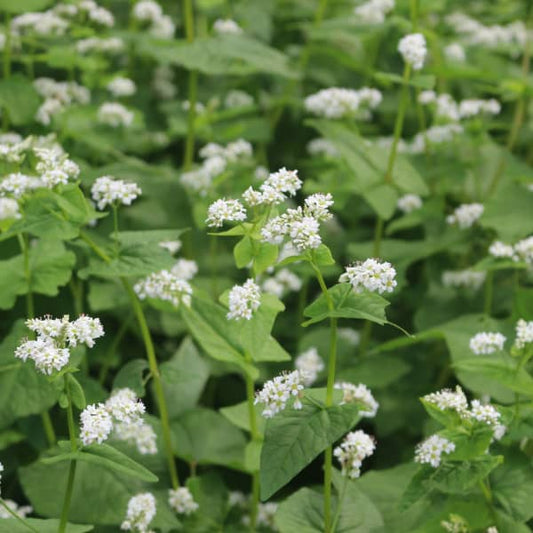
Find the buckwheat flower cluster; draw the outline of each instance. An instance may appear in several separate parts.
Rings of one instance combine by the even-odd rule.
[[[259,526],[263,526],[271,529],[272,530],[277,531],[274,520],[275,515],[278,509],[278,504],[274,502],[269,502],[265,503],[259,503],[257,511],[256,524]],[[247,524],[247,522],[244,523]]]
[[[338,328],[338,333],[339,339],[343,340],[348,344],[352,346],[357,346],[360,342],[360,332],[353,329],[344,327],[346,328]]]
[[[198,272],[198,266],[196,262],[192,260],[183,259],[179,259],[176,263],[171,269],[171,273],[183,280],[188,281],[192,280]]]
[[[471,405],[470,416],[473,418],[490,426],[496,426],[501,418],[501,414],[490,404],[483,404],[478,400],[472,400]]]
[[[446,222],[451,225],[456,224],[458,225],[460,229],[466,229],[472,227],[477,220],[481,217],[484,211],[484,205],[477,203],[473,203],[471,204],[462,204],[454,210],[454,213],[446,218]]]
[[[21,518],[25,518],[34,511],[31,506],[20,506],[14,501],[10,499],[7,499],[2,501],[10,510],[13,514],[14,513]],[[0,506],[0,519],[12,519],[13,515],[9,512],[4,507]]]
[[[376,447],[373,439],[362,430],[358,430],[353,432],[348,433],[341,444],[333,450],[333,454],[341,464],[342,470],[342,475],[346,476],[353,480],[360,477],[362,463],[364,459],[371,456],[374,452]]]
[[[161,7],[158,3],[151,0],[142,0],[135,4],[132,13],[133,18],[139,21],[147,24],[148,32],[156,38],[169,39],[173,37],[175,32],[175,27],[170,16],[164,15]]]
[[[232,199],[219,199],[210,205],[208,209],[206,221],[207,226],[212,227],[222,227],[225,222],[241,222],[246,220],[246,210],[242,204],[238,200]]]
[[[170,507],[174,509],[178,514],[182,514],[187,516],[195,512],[199,507],[198,503],[195,502],[193,496],[190,491],[187,487],[181,487],[169,490],[169,498],[168,500]]]
[[[157,437],[151,425],[141,418],[130,423],[115,422],[113,425],[113,430],[112,437],[118,440],[126,442],[131,445],[136,447],[139,453],[143,455],[153,455],[157,453]]]
[[[110,176],[101,176],[95,181],[91,188],[91,196],[99,209],[103,210],[108,206],[116,206],[120,204],[129,206],[143,192],[136,183],[123,181]]]
[[[108,83],[106,87],[109,92],[115,97],[126,97],[131,96],[135,94],[137,88],[135,83],[131,79],[123,77],[116,77]]]
[[[54,149],[34,148],[34,151],[38,159],[35,169],[40,176],[40,181],[44,187],[52,188],[60,184],[67,184],[69,180],[75,179],[79,176],[80,170],[79,166],[63,154]]]
[[[471,118],[483,114],[498,115],[501,110],[501,104],[495,99],[486,100],[472,99],[460,101],[459,108],[459,114],[461,118]]]
[[[316,381],[319,373],[323,371],[325,367],[323,359],[320,356],[316,347],[312,347],[299,355],[295,360],[295,368],[299,371],[304,386],[308,387]]]
[[[386,292],[392,292],[398,283],[395,281],[396,271],[389,262],[369,258],[363,262],[359,262],[352,266],[345,267],[345,272],[339,278],[340,283],[346,282],[351,284],[355,292],[359,293],[365,290],[382,294]]]
[[[302,393],[304,388],[302,375],[298,370],[288,373],[284,373],[266,382],[261,390],[257,392],[254,403],[263,405],[262,417],[271,418],[286,408],[289,400],[293,399],[293,408],[298,410],[303,408],[301,401]]]
[[[365,409],[360,409],[359,414],[363,417],[375,417],[380,404],[374,398],[371,391],[366,385],[362,384],[355,385],[347,382],[339,382],[334,384],[334,388],[343,391],[343,399],[340,405],[352,403],[360,403],[364,404]]]
[[[448,61],[458,63],[462,63],[466,61],[466,54],[464,48],[461,44],[454,42],[456,43],[451,43],[445,47],[443,51],[445,57]]]
[[[269,205],[276,205],[285,201],[287,197],[296,195],[297,191],[301,189],[302,182],[298,177],[298,170],[287,170],[284,166],[276,172],[270,173],[260,187],[258,192],[250,186],[242,195],[245,202],[251,206],[255,206],[264,204]]]
[[[213,30],[215,34],[220,35],[239,35],[243,33],[243,29],[240,27],[238,23],[231,19],[216,19],[213,25]]]
[[[100,6],[93,0],[82,0],[79,4],[80,11],[85,12],[90,20],[102,26],[109,27],[114,27],[114,17],[112,13],[106,9]]]
[[[422,398],[429,403],[441,410],[451,410],[455,411],[464,418],[468,417],[468,401],[461,387],[458,385],[454,391],[446,389],[433,393],[427,395]]]
[[[19,207],[18,203],[15,199],[9,198],[0,197],[0,221],[7,220],[13,220],[21,218],[21,215],[19,211]]]
[[[412,194],[406,194],[398,199],[397,204],[397,208],[401,211],[405,213],[410,213],[421,208],[422,206],[422,199],[418,195]]]
[[[423,464],[428,464],[436,468],[441,464],[441,460],[442,454],[451,454],[455,449],[455,444],[447,439],[436,434],[431,436],[417,446],[415,450],[415,462]]]
[[[516,326],[516,336],[515,340],[514,345],[517,349],[523,349],[527,345],[533,342],[533,321],[528,322],[523,319],[518,319]]]
[[[106,102],[100,106],[97,112],[97,119],[99,123],[115,128],[122,127],[128,127],[133,123],[134,117],[134,113],[121,104],[116,102]]]
[[[339,157],[339,152],[333,143],[327,139],[323,138],[317,138],[310,141],[307,145],[307,150],[310,155],[315,156],[321,155],[322,156],[331,158],[335,158]]]
[[[382,24],[385,20],[385,15],[389,13],[395,7],[395,0],[368,0],[368,1],[358,6],[354,9],[354,13],[359,21],[365,24]]]
[[[450,142],[458,135],[464,132],[464,130],[462,126],[458,124],[445,124],[430,127],[424,132],[420,132],[413,137],[412,142],[405,147],[404,152],[416,154],[422,153],[433,145],[437,145]]]
[[[83,39],[77,41],[75,47],[77,52],[84,55],[94,52],[105,54],[114,55],[123,51],[125,47],[124,41],[117,37],[109,37],[105,38],[97,37],[91,37]]]
[[[120,422],[131,423],[139,419],[145,412],[145,406],[137,397],[134,391],[128,388],[115,390],[106,403],[107,410],[113,418]]]
[[[261,292],[259,287],[252,279],[248,279],[242,286],[236,285],[232,288],[229,294],[229,311],[227,314],[227,320],[250,320],[252,317],[254,312],[259,308],[260,304]]]
[[[227,94],[224,100],[224,107],[228,109],[234,109],[253,106],[254,104],[254,100],[253,96],[249,94],[244,91],[238,90],[230,90]]]
[[[152,274],[135,284],[134,289],[139,299],[143,300],[147,298],[166,301],[177,307],[182,304],[189,308],[191,304],[193,290],[190,284],[186,280],[182,279],[175,274],[167,270],[163,270]]]
[[[309,112],[315,115],[331,119],[338,119],[346,117],[354,117],[361,108],[367,110],[376,108],[382,102],[382,94],[378,90],[365,87],[359,90],[333,87],[333,88],[324,89],[305,98],[304,103],[305,109]]]
[[[152,494],[147,492],[148,493],[140,493],[134,496],[129,500],[125,519],[121,525],[121,530],[132,531],[139,533],[153,533],[149,530],[149,526],[156,514],[156,502],[155,498]]]
[[[113,421],[110,413],[106,405],[102,403],[88,405],[81,413],[80,416],[81,425],[80,432],[80,437],[84,446],[87,446],[96,443],[100,444],[107,440],[113,429]]]
[[[490,246],[488,251],[491,256],[498,258],[515,258],[515,251],[512,245],[509,245],[500,241],[494,241]]]
[[[533,236],[521,240],[514,245],[514,250],[518,259],[527,262],[525,263],[533,264]]]
[[[13,18],[11,22],[11,30],[14,35],[19,36],[33,33],[37,35],[45,37],[50,36],[59,36],[64,35],[69,25],[67,21],[53,13],[52,9],[44,12],[28,12]]]
[[[506,337],[500,333],[492,332],[480,332],[472,337],[469,342],[469,346],[472,352],[478,355],[485,354],[489,354],[503,350],[504,344],[506,340]]]
[[[159,243],[159,246],[167,250],[173,255],[178,252],[181,248],[183,243],[179,240],[175,240],[173,241],[163,241]]]
[[[302,286],[302,281],[296,274],[285,268],[283,268],[277,272],[274,276],[265,280],[261,286],[262,291],[268,293],[272,294],[280,298],[287,292],[298,292]]]
[[[168,65],[161,65],[155,68],[153,75],[152,87],[156,95],[163,100],[172,100],[177,94],[177,89],[175,85],[174,74],[173,70]]]
[[[398,50],[406,63],[411,65],[414,70],[418,70],[422,69],[427,53],[426,41],[423,35],[419,33],[415,33],[404,36],[398,43]]]
[[[10,196],[16,199],[19,199],[27,193],[37,188],[43,187],[43,182],[38,178],[33,176],[29,176],[19,173],[13,173],[4,177],[0,182],[0,196]]]
[[[445,287],[462,288],[477,290],[484,284],[486,276],[485,272],[479,272],[467,269],[459,271],[444,271],[442,277],[442,282]]]

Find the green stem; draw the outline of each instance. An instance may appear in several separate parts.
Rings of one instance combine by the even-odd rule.
[[[51,417],[48,411],[41,412],[41,418],[46,437],[48,442],[49,446],[54,446],[56,442],[56,436],[54,428],[52,422]]]
[[[187,122],[187,133],[184,151],[184,161],[183,166],[186,171],[191,167],[194,156],[195,132],[196,108],[197,98],[198,72],[194,70],[189,71],[188,88],[188,98],[189,106]],[[193,0],[183,0],[183,15],[185,23],[185,35],[188,43],[193,43],[195,35],[194,19]]]
[[[36,533],[40,533],[28,523],[19,515],[9,507],[5,501],[1,498],[0,499],[0,505],[11,515],[20,522],[27,528],[32,531]]]
[[[261,438],[258,427],[255,406],[254,407],[255,391],[254,382],[247,372],[244,375],[246,384],[247,402],[250,430],[252,442],[259,442]],[[250,513],[250,531],[255,531],[256,526],[259,502],[259,472],[256,471],[252,473],[252,497]],[[249,362],[251,359],[247,354],[246,358]]]
[[[118,209],[117,205],[113,204],[112,208],[113,214],[113,235],[114,243],[115,255],[118,259],[120,250],[119,248],[118,229],[119,226],[118,221]]]
[[[217,281],[218,271],[218,237],[211,235],[210,238],[210,251],[211,283],[213,295],[214,298],[218,293]]]
[[[494,278],[494,272],[490,270],[487,274],[485,282],[484,307],[484,314],[490,316],[491,314],[493,298]]]

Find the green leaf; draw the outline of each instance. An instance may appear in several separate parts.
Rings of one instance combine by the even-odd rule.
[[[184,229],[172,229],[150,230],[128,231],[122,231],[118,233],[118,239],[121,244],[125,246],[134,246],[146,244],[155,244],[159,245],[161,242],[177,240],[182,234],[188,231],[188,227]]]
[[[93,444],[76,451],[69,451],[70,443],[65,441],[59,442],[59,448],[64,452],[53,456],[41,458],[42,464],[54,464],[59,462],[75,460],[101,466],[127,476],[148,482],[155,482],[159,479],[143,466],[131,459],[126,455],[109,445],[104,443],[100,444]]]
[[[31,526],[40,533],[57,533],[60,521],[55,519],[45,520],[26,518],[25,522]],[[2,519],[0,522],[0,533],[29,533],[31,530],[17,519]],[[77,525],[68,523],[65,530],[66,533],[83,533],[91,531],[95,528],[90,525]]]
[[[143,397],[145,394],[145,373],[148,368],[148,362],[144,359],[133,359],[121,367],[113,382],[113,389],[129,388],[135,392],[139,397]]]
[[[314,459],[329,446],[339,439],[355,425],[359,419],[357,406],[348,404],[322,408],[304,399],[304,405],[300,411],[289,407],[271,419],[267,421],[264,443],[261,456],[260,482],[261,486],[261,499],[266,500],[285,485]]]
[[[250,417],[248,407],[248,403],[246,401],[227,407],[221,408],[220,413],[236,426],[246,431],[251,432],[250,421]],[[259,405],[254,405],[254,406],[259,435],[263,435],[266,424],[265,418],[261,415],[263,408]]]
[[[23,76],[16,74],[10,78],[0,80],[0,105],[2,108],[2,113],[7,113],[11,122],[17,126],[25,125],[33,122],[35,114],[40,104],[40,100],[39,96],[30,80]],[[26,9],[20,9],[19,3],[16,4],[15,12],[13,3],[5,0],[0,0],[0,10],[22,13]],[[23,0],[20,4],[28,3],[31,0]],[[37,2],[38,0],[32,0]]]
[[[351,363],[349,368],[340,370],[337,377],[340,380],[355,383],[361,382],[373,389],[385,388],[394,383],[407,374],[411,367],[404,360],[394,356],[374,355]]]
[[[74,405],[81,410],[85,409],[87,404],[84,391],[81,385],[77,380],[71,372],[66,375],[67,379],[67,382],[70,393],[70,396]]]
[[[328,292],[333,303],[333,310],[329,309],[327,299],[323,294],[314,302],[305,308],[304,315],[311,318],[302,324],[305,327],[331,317],[340,318],[363,319],[383,325],[387,322],[385,313],[385,309],[389,304],[389,302],[377,294],[369,292],[365,293],[356,294],[349,283],[339,283],[328,289]]]

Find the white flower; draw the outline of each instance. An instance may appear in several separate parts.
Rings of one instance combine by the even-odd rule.
[[[66,335],[70,346],[74,347],[80,344],[84,344],[89,347],[94,347],[94,340],[104,335],[104,330],[99,318],[94,318],[83,315],[73,322],[69,323],[67,327]]]
[[[115,390],[105,404],[106,407],[113,418],[120,422],[124,422],[130,424],[137,421],[145,413],[145,406],[137,397],[136,393],[132,390],[128,388],[124,388]]]
[[[355,385],[347,382],[339,382],[334,385],[335,389],[339,389],[343,391],[343,399],[340,405],[351,403],[363,403],[366,409],[360,409],[359,414],[363,417],[375,417],[380,404],[376,401],[371,392],[366,385],[362,384]]]
[[[344,341],[352,346],[357,346],[360,342],[360,337],[361,337],[359,332],[353,329],[349,328],[338,328],[338,333],[339,339],[343,339]]]
[[[150,34],[159,39],[169,39],[173,38],[175,31],[175,26],[170,16],[164,15],[159,18],[155,20],[149,29]]]
[[[514,250],[519,259],[533,265],[533,235],[520,241],[515,244]]]
[[[143,192],[136,183],[122,181],[111,176],[102,176],[95,181],[91,188],[91,193],[92,199],[96,202],[98,209],[103,210],[109,205],[119,205],[117,204],[129,205]]]
[[[227,94],[224,100],[224,107],[228,109],[232,109],[252,106],[254,103],[254,98],[249,94],[243,91],[239,90],[230,90]]]
[[[17,348],[14,355],[26,362],[28,358],[33,360],[37,369],[44,374],[51,375],[54,371],[58,371],[68,364],[70,355],[69,350],[65,348],[58,347],[51,339],[39,337],[35,340],[30,340],[26,341]]]
[[[495,115],[499,114],[501,110],[501,105],[497,100],[493,99],[488,100],[472,99],[460,101],[459,108],[459,114],[461,118],[471,118],[483,113]]]
[[[415,461],[422,464],[429,464],[435,468],[440,466],[442,453],[449,454],[455,450],[455,444],[447,439],[439,436],[440,435],[432,435],[416,447],[415,452]]]
[[[304,386],[302,377],[299,371],[296,370],[292,372],[282,374],[266,382],[261,390],[256,393],[255,404],[263,404],[264,408],[261,415],[266,418],[271,418],[276,414],[285,409],[289,400],[294,398],[293,409],[301,409],[302,405],[300,400]]]
[[[180,240],[175,240],[173,241],[163,241],[159,243],[160,244],[158,245],[167,250],[173,255],[178,252],[181,248],[182,244]]]
[[[159,272],[150,274],[149,276],[135,284],[134,290],[140,299],[143,300],[147,298],[158,299],[169,302],[177,308],[181,303],[189,308],[191,304],[192,286],[185,280],[180,278],[167,270],[163,270]]]
[[[533,342],[533,321],[526,322],[524,319],[518,319],[516,326],[516,336],[514,346],[519,349],[524,348],[528,344]]]
[[[239,491],[230,491],[228,497],[228,503],[229,507],[238,507],[245,508],[247,505],[247,497],[243,492]]]
[[[354,9],[354,13],[359,21],[365,24],[382,24],[385,20],[385,15],[391,11],[395,5],[395,0],[368,0],[368,1],[358,6]]]
[[[398,45],[398,50],[406,63],[410,64],[414,70],[418,70],[422,69],[427,53],[426,41],[423,35],[419,33],[405,35],[400,41]]]
[[[494,426],[499,422],[501,415],[492,405],[488,404],[483,404],[478,400],[472,400],[471,405],[471,416],[475,419],[479,421],[483,422],[489,425]]]
[[[174,80],[174,74],[171,68],[165,65],[161,65],[155,69],[153,75],[152,88],[158,97],[164,100],[172,100],[177,94],[177,89]]]
[[[319,221],[325,221],[330,219],[333,215],[329,212],[329,208],[333,205],[334,202],[330,193],[325,194],[317,193],[309,196],[305,199],[304,204],[305,204],[304,209],[305,214],[314,218]]]
[[[474,290],[478,290],[482,286],[485,281],[486,273],[466,269],[461,271],[445,271],[442,276],[442,282],[445,287],[464,288],[470,288]]]
[[[374,452],[376,447],[373,439],[362,430],[358,430],[353,432],[348,433],[341,444],[335,448],[333,454],[338,460],[342,467],[342,475],[346,476],[352,479],[360,477],[360,470],[364,459],[371,456]]]
[[[11,511],[12,513],[8,512],[4,507],[0,506],[0,519],[13,519],[13,513],[21,518],[25,518],[34,511],[31,506],[19,506],[15,501],[8,499],[4,499],[3,502]]]
[[[461,387],[457,386],[454,392],[448,389],[444,389],[440,391],[426,395],[422,398],[442,411],[449,409],[455,411],[463,417],[468,417],[468,402],[464,393]]]
[[[278,271],[273,278],[269,278],[262,283],[262,291],[273,294],[279,298],[281,298],[285,292],[290,291],[296,292],[300,290],[302,286],[302,282],[300,278],[289,270],[285,268]]]
[[[267,179],[269,175],[269,172],[267,168],[263,166],[260,165],[255,168],[254,173],[254,179],[258,181],[263,181]]]
[[[318,220],[310,216],[303,216],[302,218],[292,221],[289,227],[289,235],[295,247],[301,252],[310,249],[316,249],[322,242],[319,233],[320,226]]]
[[[377,292],[382,295],[385,292],[392,292],[398,283],[395,281],[396,271],[389,262],[382,262],[371,258],[364,261],[345,268],[346,272],[340,276],[339,282],[347,282],[351,284],[355,292],[361,292],[365,289],[372,292]]]
[[[121,104],[116,102],[106,102],[101,105],[98,110],[97,115],[98,122],[115,128],[120,127],[128,127],[133,123],[134,117],[134,113]]]
[[[116,77],[107,84],[106,88],[110,91],[113,96],[118,97],[123,97],[132,96],[136,91],[136,85],[131,79],[123,77]]]
[[[182,487],[175,489],[169,489],[169,497],[168,501],[171,508],[172,508],[179,514],[189,515],[193,513],[197,510],[199,506],[194,500],[193,496],[190,491],[187,487]]]
[[[130,423],[124,422],[118,422],[113,425],[113,438],[118,440],[127,442],[132,445],[136,446],[139,453],[143,455],[153,455],[157,453],[157,437],[151,425],[139,418]]]
[[[111,415],[105,404],[100,403],[88,405],[83,411],[80,416],[81,424],[80,435],[83,445],[86,446],[96,443],[100,444],[107,440],[113,428],[113,423]]]
[[[506,337],[500,333],[488,332],[479,332],[469,340],[469,346],[472,352],[478,355],[483,354],[490,354],[502,350],[506,339]]]
[[[183,259],[179,259],[176,263],[171,269],[170,273],[181,279],[187,281],[192,280],[198,272],[198,267],[196,262],[192,260]]]
[[[160,18],[163,14],[162,8],[157,2],[150,0],[141,0],[134,5],[132,13],[133,17],[137,20],[147,22],[153,22]]]
[[[242,286],[236,285],[232,288],[229,294],[229,311],[227,314],[227,320],[240,320],[242,319],[249,320],[253,317],[253,312],[259,308],[261,295],[260,288],[252,279],[248,279]]]
[[[463,63],[466,59],[466,55],[463,46],[458,43],[451,43],[444,48],[444,57],[451,62]]]
[[[325,367],[324,362],[318,353],[316,347],[312,347],[299,355],[295,360],[295,367],[300,373],[304,386],[308,387],[315,382],[319,374]]]
[[[367,109],[373,109],[379,105],[382,100],[381,92],[375,89],[368,88],[364,87],[360,90],[332,87],[333,88],[324,89],[314,94],[307,96],[304,101],[305,110],[315,115],[331,119],[337,119],[345,117],[354,117],[361,108]]]
[[[134,531],[141,533],[151,533],[148,528],[150,523],[154,518],[156,514],[156,502],[155,498],[152,494],[147,492],[148,493],[141,493],[134,496],[129,500],[125,519],[121,525],[121,530]]]
[[[412,194],[406,194],[398,199],[397,204],[398,209],[405,213],[409,213],[416,210],[420,209],[422,206],[422,199],[418,195]]]
[[[500,241],[494,241],[490,246],[488,250],[490,255],[497,258],[515,258],[515,251],[512,245],[506,244]]]
[[[218,35],[239,35],[243,33],[243,29],[232,19],[216,19],[213,25],[214,32]]]
[[[102,38],[94,37],[89,37],[91,38],[82,39],[76,42],[76,51],[81,54],[86,54],[94,51],[106,54],[116,54],[120,52],[124,49],[125,45],[123,40],[117,37]]]
[[[317,138],[310,141],[307,145],[307,150],[310,155],[322,155],[326,157],[335,158],[339,157],[339,153],[333,142],[323,138]]]
[[[219,199],[209,206],[206,220],[206,224],[211,227],[222,227],[225,221],[239,222],[246,220],[246,211],[243,205],[238,200],[230,199],[229,200],[223,199]]]
[[[454,210],[454,213],[446,218],[446,222],[451,225],[456,224],[462,229],[471,228],[477,220],[481,217],[484,211],[484,205],[477,203],[473,203],[471,204],[462,204]]]
[[[277,529],[274,522],[274,518],[278,508],[278,504],[274,502],[269,502],[265,503],[259,503],[257,511],[256,525],[260,526],[264,526],[272,530],[277,531]]]
[[[27,12],[13,18],[11,25],[11,29],[14,35],[20,35],[33,32],[38,35],[43,36],[57,36],[64,35],[69,25],[68,22],[54,14],[51,10],[42,12]]]
[[[12,219],[18,219],[22,217],[19,211],[19,207],[18,202],[14,199],[10,198],[6,198],[0,197],[0,221]]]
[[[61,184],[66,185],[69,180],[77,178],[80,172],[79,166],[63,154],[54,149],[34,148],[34,151],[38,159],[35,169],[40,175],[40,180],[44,187],[52,188]]]
[[[434,90],[425,90],[420,92],[418,98],[418,102],[423,105],[427,105],[436,102],[437,96]]]
[[[302,187],[302,182],[298,177],[298,170],[287,170],[284,166],[276,172],[270,173],[268,177],[261,186],[260,188],[264,193],[266,189],[271,188],[280,193],[292,196],[296,195],[297,191]]]

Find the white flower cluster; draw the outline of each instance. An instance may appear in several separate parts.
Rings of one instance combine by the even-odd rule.
[[[303,209],[299,207],[287,210],[284,214],[270,219],[261,229],[261,233],[263,241],[278,245],[283,243],[285,236],[289,238],[291,243],[297,252],[301,253],[307,250],[317,248],[322,242],[319,232],[320,228],[320,222],[330,219],[332,216],[329,209],[334,202],[330,193],[325,194],[317,193],[306,198]]]
[[[316,381],[319,373],[323,371],[325,367],[323,359],[320,356],[316,347],[312,347],[296,357],[295,362],[295,368],[299,371],[304,386],[308,387]]]
[[[441,410],[445,410],[450,409],[455,411],[463,417],[468,417],[468,401],[461,387],[457,386],[455,391],[453,391],[446,389],[433,393],[427,395],[423,397],[424,401],[434,405],[436,407]]]
[[[169,39],[173,38],[175,31],[175,26],[170,16],[164,15],[161,6],[156,2],[152,0],[141,0],[134,5],[132,13],[134,19],[144,23],[148,24],[148,32],[155,37],[161,39]]]
[[[239,35],[243,33],[243,29],[242,29],[237,22],[231,19],[216,19],[213,25],[213,31],[218,35]]]
[[[491,256],[498,258],[509,258],[516,259],[515,251],[512,245],[509,245],[500,241],[494,241],[490,246],[488,251]]]
[[[382,24],[385,20],[385,15],[392,11],[395,5],[395,0],[369,0],[354,9],[354,13],[359,21],[364,24]]]
[[[338,337],[343,340],[348,344],[352,346],[357,346],[360,342],[360,335],[359,331],[349,328],[343,327],[345,328],[338,328]]]
[[[470,416],[476,420],[484,423],[490,426],[497,426],[500,419],[501,415],[492,405],[488,404],[483,404],[478,400],[472,400],[471,405]]]
[[[358,430],[353,432],[348,433],[343,441],[339,446],[335,448],[333,453],[340,463],[342,467],[342,475],[346,476],[352,479],[360,477],[362,463],[364,459],[371,456],[374,452],[376,447],[373,439],[362,430]]]
[[[322,156],[331,158],[335,158],[339,157],[339,152],[333,143],[327,139],[323,138],[315,138],[310,141],[307,145],[307,150],[310,155],[315,156],[321,155]]]
[[[445,57],[448,61],[458,63],[462,63],[466,61],[466,54],[464,48],[460,43],[454,42],[446,46],[443,51]]]
[[[138,399],[134,391],[128,388],[116,389],[105,403],[92,404],[86,407],[80,415],[81,425],[80,437],[84,446],[96,443],[100,444],[107,440],[111,435],[118,440],[124,441],[136,446],[140,454],[157,454],[156,435],[152,427],[142,417],[145,412],[145,407],[142,401]]]
[[[106,86],[107,90],[115,97],[126,97],[131,96],[135,94],[137,88],[135,83],[131,79],[119,76],[112,79]]]
[[[115,22],[114,17],[112,13],[106,9],[100,6],[93,0],[82,0],[79,4],[79,8],[82,12],[86,13],[89,20],[101,26],[109,27],[113,27]]]
[[[99,37],[90,37],[76,41],[76,51],[83,55],[93,52],[97,52],[103,54],[116,54],[122,51],[125,47],[124,41],[117,37],[109,37],[105,38]]]
[[[268,502],[266,503],[259,503],[257,510],[256,525],[264,527],[274,531],[279,531],[275,525],[274,518],[278,508],[278,504],[274,502]],[[250,526],[248,515],[243,518],[243,524]]]
[[[455,124],[436,125],[429,128],[424,132],[420,132],[415,135],[410,143],[405,143],[400,151],[407,153],[418,154],[423,153],[433,145],[437,145],[451,142],[458,135],[464,132],[463,127],[459,124]]]
[[[227,320],[249,320],[253,317],[253,312],[259,308],[261,301],[261,293],[260,288],[252,279],[248,279],[242,286],[236,285],[229,291],[229,304],[228,302],[229,311],[227,315]]]
[[[153,75],[152,87],[156,95],[163,100],[172,100],[177,94],[177,89],[174,80],[174,73],[170,66],[165,65],[161,65],[155,68]]]
[[[477,355],[494,353],[494,352],[503,350],[504,344],[506,340],[506,337],[500,333],[494,332],[479,332],[470,339],[469,344],[470,350]]]
[[[14,356],[24,361],[33,360],[37,369],[44,374],[50,375],[55,371],[59,371],[68,364],[70,356],[69,348],[84,344],[89,347],[94,346],[94,340],[104,335],[104,331],[99,319],[86,316],[81,316],[72,323],[67,315],[60,319],[55,319],[48,317],[40,319],[30,319],[26,321],[27,327],[38,335],[35,340],[25,340],[17,347]]]
[[[305,109],[316,116],[320,116],[331,119],[338,119],[346,117],[354,117],[361,108],[365,111],[376,108],[382,101],[382,95],[380,90],[364,87],[359,90],[333,87],[332,88],[324,89],[305,98],[304,103]]]
[[[519,319],[516,325],[516,336],[514,346],[519,349],[524,348],[528,344],[533,343],[533,321],[528,322],[522,319]]]
[[[115,128],[122,127],[128,127],[133,123],[134,117],[134,113],[121,104],[116,102],[104,102],[99,108],[97,112],[97,119],[99,123]]]
[[[18,173],[13,173],[4,177],[0,183],[0,196],[10,196],[16,199],[19,199],[27,193],[37,188],[43,187],[43,183],[39,178]]]
[[[486,272],[479,272],[467,269],[463,270],[457,271],[445,271],[442,275],[442,282],[445,287],[462,288],[469,288],[474,290],[478,290],[482,286],[485,281],[486,276]]]
[[[303,382],[303,378],[299,371],[297,370],[289,373],[284,373],[266,382],[261,390],[257,392],[254,403],[263,405],[262,417],[271,418],[276,414],[285,409],[290,399],[294,399],[293,408],[298,410],[303,408],[301,401],[302,393],[304,387]]]
[[[10,510],[14,514],[21,518],[25,518],[34,511],[31,506],[20,506],[14,501],[10,499],[6,499],[2,501]],[[0,506],[0,519],[10,519],[14,516],[9,512],[4,507]]]
[[[497,100],[493,99],[486,100],[480,99],[469,99],[463,100],[457,103],[450,94],[444,93],[437,95],[433,90],[427,90],[420,93],[419,98],[419,102],[424,105],[434,105],[436,117],[446,119],[452,121],[458,121],[462,119],[469,119],[483,114],[488,115],[496,115],[500,113],[501,109],[501,105]]]
[[[169,489],[169,496],[168,501],[171,508],[175,510],[179,514],[183,514],[187,516],[193,513],[198,509],[199,505],[194,500],[193,496],[190,491],[187,487],[179,487],[178,489]]]
[[[21,215],[19,211],[19,207],[18,202],[14,199],[10,198],[0,197],[0,221],[7,220],[13,220],[21,218]]]
[[[270,174],[261,185],[259,192],[251,187],[244,192],[242,196],[245,202],[251,206],[264,205],[276,205],[285,201],[287,197],[296,195],[297,191],[301,189],[302,182],[298,177],[298,170],[287,170],[284,166],[276,172]]]
[[[382,294],[386,292],[392,292],[398,283],[395,281],[396,271],[389,262],[369,258],[363,262],[359,262],[352,266],[345,267],[345,272],[339,278],[340,283],[346,282],[351,284],[355,292],[359,293],[365,290]]]
[[[461,118],[471,118],[483,114],[487,114],[496,115],[500,113],[501,109],[500,103],[494,99],[485,100],[477,99],[468,99],[460,102],[459,107],[459,114]]]
[[[253,96],[244,91],[240,90],[230,90],[227,94],[224,100],[224,107],[228,109],[234,109],[253,106],[254,104],[254,100]]]
[[[79,166],[62,153],[55,149],[37,148],[33,148],[38,160],[35,168],[40,177],[40,181],[43,187],[52,188],[60,184],[67,184],[70,179],[75,179],[79,176],[80,170]]]
[[[173,267],[172,267],[170,272],[176,276],[180,279],[187,281],[191,280],[195,277],[198,272],[198,267],[197,263],[193,260],[179,259]]]
[[[180,181],[183,186],[204,196],[211,186],[213,179],[225,172],[229,164],[244,162],[252,156],[253,152],[252,145],[243,139],[239,139],[224,146],[214,143],[209,143],[202,148],[199,153],[200,157],[204,160],[201,166],[197,169],[181,174]]]
[[[77,103],[82,104],[88,104],[90,101],[90,91],[86,88],[72,81],[68,82],[58,82],[50,78],[43,77],[35,79],[33,83],[35,89],[45,100],[43,104],[38,109],[35,116],[36,121],[44,125],[50,125],[52,117],[68,107]]]
[[[96,179],[91,188],[91,195],[99,210],[103,210],[108,206],[116,206],[120,204],[128,206],[143,192],[136,183],[122,181],[111,176],[103,176]]]
[[[516,45],[523,47],[527,39],[528,31],[523,21],[519,20],[513,22],[507,25],[498,25],[486,26],[474,19],[462,13],[455,12],[449,15],[445,19],[448,25],[464,37],[469,44],[476,45],[480,45],[487,48],[494,48],[507,47],[511,45]]]
[[[159,246],[167,250],[173,255],[178,252],[181,248],[183,243],[179,240],[174,240],[172,241],[163,241],[159,243]]]
[[[398,50],[407,64],[411,65],[414,70],[418,70],[422,69],[427,53],[427,49],[425,37],[420,33],[415,33],[404,36],[398,43]]]
[[[218,199],[209,206],[205,223],[210,227],[222,227],[225,222],[241,222],[245,220],[247,216],[245,207],[237,200],[233,199]]]
[[[422,464],[429,464],[435,468],[439,466],[441,462],[441,458],[442,454],[451,454],[455,449],[455,444],[447,439],[436,434],[431,436],[418,445],[415,450],[415,461]]]
[[[274,276],[267,279],[262,283],[261,287],[262,291],[276,296],[280,298],[287,292],[298,292],[302,286],[302,281],[296,274],[285,268],[283,268],[277,272]]]
[[[405,213],[410,213],[421,208],[423,204],[421,197],[415,194],[406,194],[398,199],[397,204],[397,208],[401,211]]]
[[[154,299],[158,299],[170,302],[173,306],[177,307],[182,304],[190,308],[193,290],[188,281],[177,275],[185,272],[185,268],[179,267],[178,274],[164,270],[151,274],[144,279],[135,284],[134,290],[141,301],[147,298]],[[190,267],[186,273],[190,275],[192,271]]]
[[[359,414],[363,417],[369,417],[371,418],[376,416],[379,404],[373,396],[371,391],[366,385],[362,384],[355,385],[347,382],[339,382],[334,385],[335,389],[339,389],[343,391],[343,399],[340,405],[352,403],[361,403],[364,405],[364,409],[360,409]]]
[[[153,533],[148,528],[156,514],[156,499],[152,494],[147,492],[148,493],[140,493],[134,496],[129,500],[125,519],[121,525],[121,530],[132,531],[139,533]]]
[[[466,229],[472,227],[477,220],[481,217],[484,211],[484,205],[477,203],[470,204],[463,204],[456,208],[453,214],[447,216],[446,221],[449,225],[457,224],[460,229]]]
[[[54,13],[52,9],[44,12],[27,12],[13,18],[11,22],[11,31],[16,36],[21,36],[27,34],[33,34],[44,37],[49,36],[59,36],[64,35],[69,26],[68,22]]]
[[[515,244],[514,247],[515,252],[519,259],[533,265],[533,235],[520,241]]]

